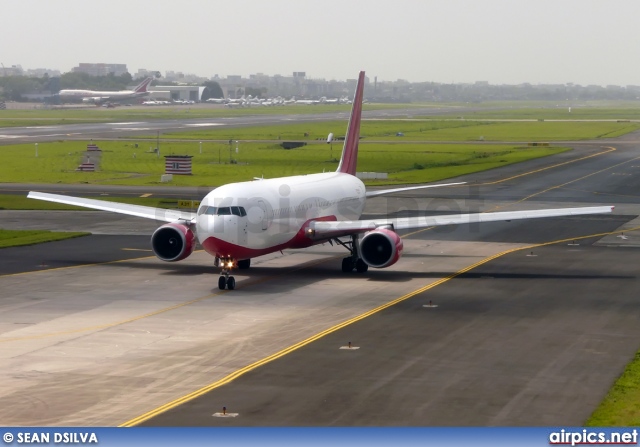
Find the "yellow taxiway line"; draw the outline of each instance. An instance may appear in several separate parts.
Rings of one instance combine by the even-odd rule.
[[[119,425],[119,427],[130,427],[138,425],[158,415],[168,411],[222,386],[259,367],[282,357],[323,337],[415,296],[436,287],[477,267],[498,258],[514,252],[561,243],[596,237],[600,237],[620,233],[640,230],[640,226],[629,229],[581,236],[558,240],[511,249],[490,256],[432,283],[415,290],[350,319],[344,321],[275,353],[250,364],[227,375],[219,380],[165,404]]]

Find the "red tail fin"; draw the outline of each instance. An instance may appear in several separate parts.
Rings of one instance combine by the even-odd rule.
[[[340,162],[338,167],[337,172],[347,173],[356,176],[356,171],[359,139],[360,135],[360,127],[362,108],[363,95],[365,72],[361,71],[359,75],[347,132]]]
[[[142,92],[146,92],[147,90],[148,85],[150,84],[153,79],[152,77],[148,77],[138,85],[134,90],[134,92],[138,93]]]

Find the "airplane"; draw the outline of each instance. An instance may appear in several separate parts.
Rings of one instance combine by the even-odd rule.
[[[147,96],[151,93],[146,89],[154,78],[148,77],[132,90],[114,91],[104,91],[82,90],[69,89],[61,90],[57,95],[63,100],[74,100],[81,99],[82,102],[100,104],[108,101],[112,102],[115,101],[133,99]]]
[[[205,101],[205,102],[209,103],[218,104],[223,104],[227,103],[228,100],[225,98],[210,98]]]
[[[295,100],[295,104],[310,105],[315,105],[320,104],[325,102],[326,98],[327,97],[323,97],[318,100],[308,99],[301,99]]]
[[[459,182],[433,185],[425,185],[368,191],[356,174],[365,72],[360,72],[340,162],[335,172],[266,179],[227,184],[213,190],[204,197],[196,213],[125,204],[32,191],[28,194],[30,198],[119,213],[167,222],[155,231],[151,238],[151,248],[159,259],[169,262],[180,261],[191,255],[198,241],[205,251],[214,257],[214,265],[222,268],[218,283],[219,289],[234,290],[236,283],[231,273],[234,268],[249,269],[252,258],[287,249],[300,249],[327,242],[335,242],[349,250],[349,255],[342,260],[342,271],[365,273],[369,267],[386,268],[396,263],[401,258],[404,243],[396,231],[447,225],[575,215],[609,213],[613,211],[613,206],[603,206],[449,215],[444,215],[360,220],[367,198],[411,190],[463,184]]]

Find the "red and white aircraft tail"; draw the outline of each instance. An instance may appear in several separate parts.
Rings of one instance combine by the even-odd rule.
[[[153,80],[153,78],[151,77],[146,77],[140,84],[133,89],[134,93],[145,93],[148,91],[147,89],[150,84]]]
[[[335,240],[351,252],[342,262],[343,272],[357,271],[364,274],[369,267],[384,268],[397,262],[402,255],[403,243],[396,230],[415,229],[444,225],[604,213],[612,212],[613,206],[604,206],[416,217],[364,220],[360,220],[367,198],[410,190],[456,185],[460,183],[403,187],[368,192],[356,173],[365,78],[364,72],[360,72],[340,163],[336,172],[295,176],[228,184],[217,188],[205,196],[196,213],[169,210],[30,191],[28,197],[42,200],[131,215],[166,222],[152,234],[151,245],[156,256],[165,261],[179,261],[191,255],[197,240],[208,253],[215,257],[215,264],[223,268],[217,285],[221,288],[235,289],[235,278],[229,274],[233,268],[249,268],[251,258],[286,249],[308,247],[315,244]]]
[[[356,171],[360,133],[360,128],[365,77],[364,71],[360,71],[356,91],[354,98],[352,110],[345,138],[342,155],[337,171],[356,176]]]

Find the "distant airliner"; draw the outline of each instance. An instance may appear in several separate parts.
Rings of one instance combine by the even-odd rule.
[[[153,79],[152,77],[148,77],[132,90],[114,91],[103,91],[81,90],[69,89],[61,90],[58,95],[59,95],[61,100],[77,100],[81,98],[82,102],[100,104],[100,103],[118,101],[144,97],[150,94],[146,89]]]
[[[442,225],[602,213],[611,213],[614,207],[606,206],[469,214],[410,217],[387,219],[359,220],[365,206],[366,198],[415,189],[454,185],[461,183],[405,187],[367,192],[364,184],[356,176],[356,169],[363,98],[364,72],[360,72],[341,159],[336,172],[295,176],[228,184],[211,191],[202,201],[196,214],[192,213],[30,191],[28,197],[38,199],[125,214],[168,222],[157,229],[151,237],[151,247],[158,258],[165,261],[180,261],[192,253],[198,240],[206,252],[215,257],[215,265],[223,268],[217,285],[222,289],[235,289],[235,278],[229,274],[236,267],[243,269],[249,268],[251,258],[286,249],[303,248],[321,243],[334,241],[347,249],[351,254],[342,260],[342,271],[365,273],[369,267],[382,268],[391,266],[400,259],[404,244],[396,231]]]

